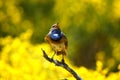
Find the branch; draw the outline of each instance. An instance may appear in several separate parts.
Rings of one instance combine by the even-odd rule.
[[[42,49],[41,49],[43,53],[43,57],[50,62],[56,64],[54,65],[62,67],[73,75],[76,79],[77,80],[82,80],[75,71],[68,66],[65,62],[61,61],[61,62],[57,60],[55,60],[52,58],[48,57],[48,56],[44,50]]]

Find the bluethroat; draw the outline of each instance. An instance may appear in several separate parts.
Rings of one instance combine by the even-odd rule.
[[[64,62],[64,55],[66,55],[66,50],[68,47],[68,41],[65,35],[61,30],[58,24],[58,23],[54,24],[53,24],[49,32],[45,37],[45,41],[47,41],[50,45],[53,51],[54,51],[54,55],[51,57],[53,58],[55,54],[58,55],[62,55],[62,59]]]

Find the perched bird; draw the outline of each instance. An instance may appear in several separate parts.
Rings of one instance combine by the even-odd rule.
[[[62,60],[64,60],[64,55],[66,55],[66,50],[68,46],[68,41],[66,37],[62,31],[61,30],[58,24],[59,23],[53,24],[49,32],[45,37],[45,41],[47,41],[50,45],[51,46],[53,51],[54,51],[54,53],[53,58],[55,54],[60,55],[62,55]]]

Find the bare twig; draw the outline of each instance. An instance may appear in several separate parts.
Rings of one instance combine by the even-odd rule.
[[[52,58],[48,57],[48,56],[44,50],[42,49],[41,49],[43,53],[43,57],[50,62],[56,64],[54,65],[62,67],[73,75],[76,79],[77,80],[82,80],[75,71],[68,66],[65,62],[61,61],[61,62],[57,60],[55,60]]]

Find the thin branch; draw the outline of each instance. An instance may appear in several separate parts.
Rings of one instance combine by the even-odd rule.
[[[50,62],[56,64],[54,65],[62,67],[73,75],[76,79],[77,80],[82,80],[75,71],[68,66],[65,62],[61,61],[61,62],[57,60],[55,60],[52,58],[48,57],[48,56],[44,50],[42,49],[41,49],[43,53],[43,57]]]

